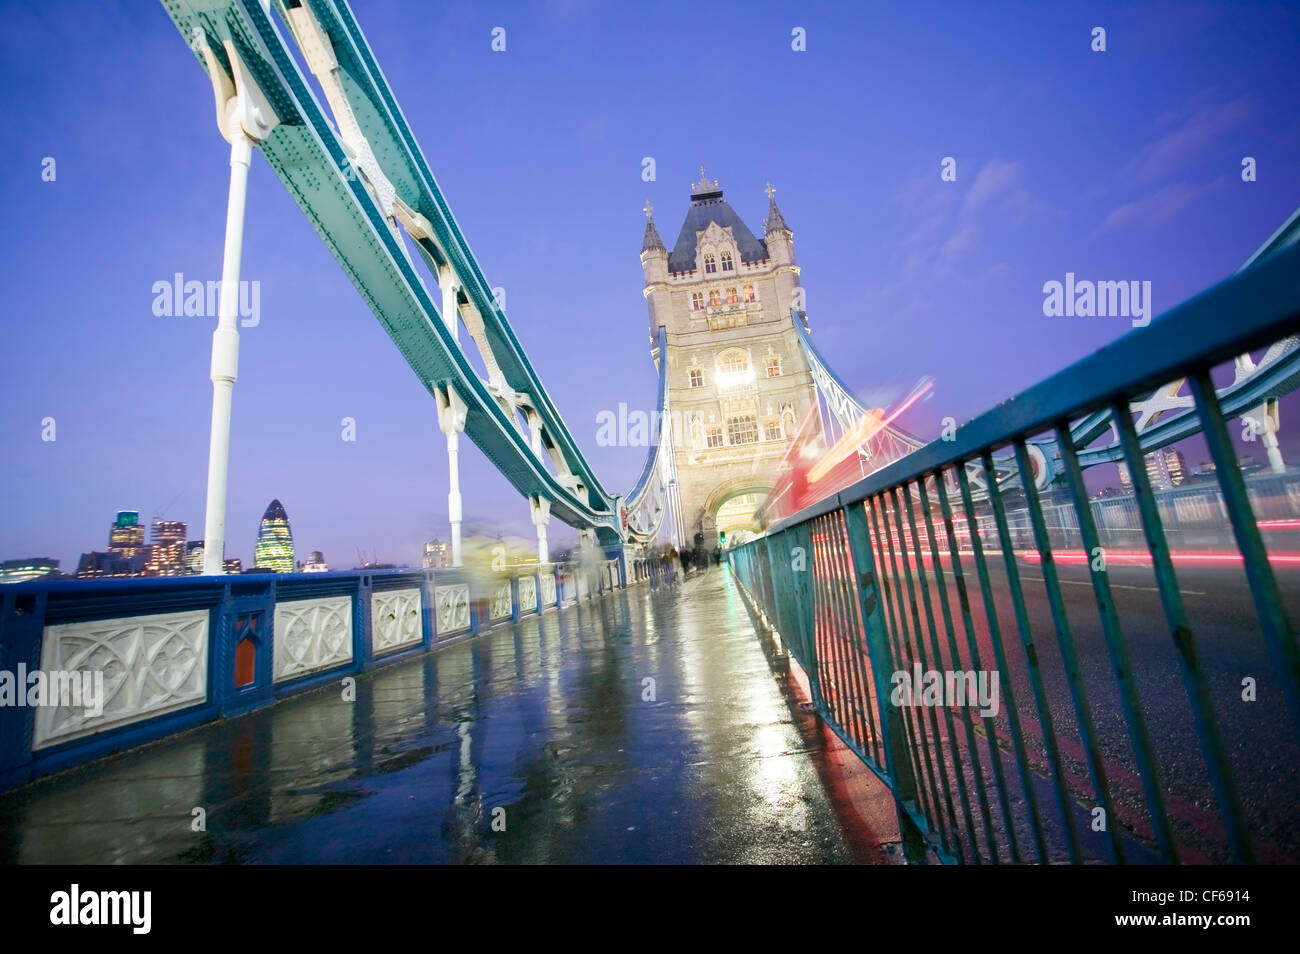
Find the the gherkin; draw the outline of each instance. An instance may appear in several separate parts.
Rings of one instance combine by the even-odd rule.
[[[293,540],[287,514],[280,501],[276,499],[271,501],[261,520],[255,547],[254,566],[273,570],[277,572],[286,573],[295,571]]]

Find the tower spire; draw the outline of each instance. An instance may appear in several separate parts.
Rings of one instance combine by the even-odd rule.
[[[791,231],[776,203],[774,196],[776,191],[769,181],[766,185],[765,192],[769,199],[769,213],[765,225],[765,233],[770,233],[777,230]]]
[[[642,252],[654,250],[666,250],[661,238],[655,226],[652,214],[654,209],[648,199],[643,209],[647,218],[647,223]]]

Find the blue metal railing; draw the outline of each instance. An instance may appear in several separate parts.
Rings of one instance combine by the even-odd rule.
[[[1300,324],[1300,247],[1290,245],[960,428],[953,441],[933,442],[730,551],[730,564],[760,624],[776,629],[806,674],[818,714],[894,792],[907,856],[965,862],[1182,860],[1223,855],[1241,863],[1258,859],[1261,837],[1243,803],[1196,640],[1128,404],[1163,384],[1186,377],[1215,467],[1216,498],[1226,512],[1279,698],[1277,732],[1300,735],[1300,653],[1209,373],[1216,365],[1295,333]],[[1104,558],[1105,552],[1070,423],[1098,411],[1112,415],[1133,483],[1133,502],[1176,664],[1195,745],[1178,756],[1199,759],[1218,818],[1198,819],[1206,842],[1189,853],[1180,834],[1196,808],[1170,808],[1174,797],[1161,777],[1171,754],[1158,748],[1148,724],[1155,717],[1138,692],[1147,671],[1134,668],[1133,643],[1125,633]],[[1010,450],[1022,475],[1032,473],[1027,441],[1046,434],[1058,441],[1074,519],[1068,548],[1045,518],[1043,493],[1032,480],[997,482],[993,456]],[[919,704],[898,690],[933,670],[947,687],[969,688],[968,673],[998,688],[1000,707],[973,707],[940,692]],[[1099,643],[1085,658],[1077,639],[1084,629],[1067,609],[1062,582],[1090,583]],[[1063,580],[1059,560],[1066,548],[1089,563],[1088,581]],[[1021,548],[1027,545],[1047,609],[1025,587]],[[988,497],[977,506],[968,476],[972,465],[988,481]],[[1300,805],[1275,807],[1293,825]],[[1124,731],[1112,731],[1116,709]],[[1013,496],[1017,528],[1008,520]]]
[[[476,635],[499,624],[542,613],[631,584],[672,582],[663,560],[627,555],[615,548],[586,570],[576,564],[556,563],[481,574],[453,568],[184,577],[33,581],[0,587],[0,790],[217,719],[246,712],[299,692],[312,689]],[[98,715],[90,715],[84,702],[28,696],[27,673],[99,672],[105,684]],[[4,680],[24,697],[6,693]]]

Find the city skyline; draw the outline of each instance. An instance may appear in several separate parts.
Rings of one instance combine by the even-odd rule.
[[[1067,276],[1151,281],[1156,315],[1233,272],[1300,202],[1300,187],[1283,172],[1300,139],[1281,91],[1294,86],[1296,65],[1261,38],[1294,29],[1294,14],[1264,6],[1248,31],[1226,10],[1164,6],[1096,13],[1110,22],[1107,52],[1089,50],[1090,22],[1070,11],[948,11],[952,28],[922,65],[903,53],[928,31],[925,12],[904,10],[877,24],[860,12],[806,12],[807,52],[791,52],[786,8],[758,5],[734,22],[721,12],[681,8],[704,35],[727,35],[736,48],[778,62],[759,101],[741,88],[668,73],[659,80],[664,101],[696,98],[731,116],[727,136],[703,113],[663,109],[632,117],[621,105],[641,98],[655,58],[644,51],[673,41],[672,13],[583,6],[510,12],[412,9],[415,27],[404,31],[379,16],[366,28],[414,131],[436,161],[436,173],[554,402],[608,490],[623,493],[642,467],[644,447],[599,445],[596,414],[611,407],[654,408],[655,372],[647,354],[638,262],[647,199],[662,222],[680,222],[701,163],[718,179],[744,222],[762,222],[770,180],[797,242],[814,338],[866,402],[885,407],[926,375],[937,387],[902,420],[915,434],[936,438],[945,419],[966,420],[1130,330],[1127,320],[1044,317],[1042,284]],[[164,15],[134,17],[125,5],[103,4],[85,9],[80,31],[54,8],[13,6],[14,31],[0,43],[0,76],[29,90],[4,131],[4,199],[23,229],[7,232],[6,329],[14,373],[5,376],[0,434],[12,461],[0,479],[6,530],[0,557],[48,554],[70,567],[100,519],[125,500],[164,501],[200,535],[210,407],[210,319],[160,314],[156,287],[219,277],[228,162],[205,80]],[[295,525],[324,554],[377,553],[381,559],[417,565],[424,541],[447,534],[446,459],[432,401],[258,155],[253,158],[243,278],[249,283],[232,434],[229,527],[253,526],[271,495],[294,498]],[[503,531],[530,534],[528,507],[468,441],[462,451],[466,517],[496,517]],[[445,118],[421,87],[453,76],[470,98],[457,135],[478,143],[502,135],[512,149],[444,148]],[[41,57],[13,36],[63,36],[66,57]],[[76,54],[90,39],[139,51],[131,61]],[[106,402],[101,367],[106,354],[149,372],[115,377]],[[448,55],[431,65],[412,36],[447,35]],[[1296,455],[1295,401],[1283,401],[1283,452]],[[492,53],[490,31],[504,15],[512,32],[507,53]],[[1240,181],[1242,156],[1258,161],[1257,181]],[[231,536],[228,553],[252,559],[242,533]],[[554,546],[571,544],[576,534],[556,522]],[[940,179],[943,158],[956,158],[956,181]],[[169,134],[156,136],[152,116],[169,116]],[[41,179],[45,157],[57,162],[53,181]]]

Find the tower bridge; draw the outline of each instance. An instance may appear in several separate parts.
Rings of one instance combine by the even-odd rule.
[[[939,439],[925,442],[856,398],[813,341],[791,229],[771,187],[760,238],[702,168],[671,249],[647,204],[641,259],[661,429],[631,490],[619,495],[600,482],[512,330],[346,0],[164,0],[163,7],[208,79],[231,167],[219,312],[211,353],[212,406],[203,576],[15,584],[0,593],[0,649],[5,669],[102,672],[103,705],[0,706],[0,807],[6,860],[661,860],[1018,862],[1296,860],[1300,783],[1292,772],[1247,771],[1230,755],[1247,739],[1269,766],[1300,765],[1300,655],[1295,636],[1300,560],[1277,549],[1279,524],[1300,520],[1300,477],[1281,459],[1276,402],[1300,380],[1300,212],[1289,217],[1235,275]],[[259,154],[285,187],[422,384],[447,450],[451,567],[235,577],[222,574],[231,408],[238,375],[238,301],[249,166]],[[465,434],[517,491],[537,531],[537,565],[478,575],[464,566],[459,438]],[[1214,458],[1213,501],[1225,517],[1220,549],[1190,552],[1170,536],[1189,509],[1164,499],[1142,465],[1144,454],[1200,433]],[[995,710],[892,703],[893,672],[989,671],[1003,691]],[[798,470],[789,457],[796,433],[822,452],[849,436],[854,479],[778,513],[759,509]],[[1133,475],[1124,528],[1107,523],[1084,481],[1086,467],[1118,460]],[[1235,418],[1253,421],[1269,457],[1267,473],[1242,475],[1228,433]],[[132,838],[130,826],[214,803],[205,838],[161,825],[159,838]],[[687,575],[658,544],[717,550],[729,530],[724,565]],[[552,516],[581,531],[581,557],[553,562],[547,538]],[[1249,718],[1228,704],[1244,672],[1260,694]],[[386,834],[362,823],[369,804],[399,820]],[[545,824],[493,828],[496,808]],[[67,838],[56,820],[74,817],[91,838]],[[100,791],[125,789],[109,811],[96,808]],[[1219,388],[1210,372],[1231,362],[1234,380]]]

